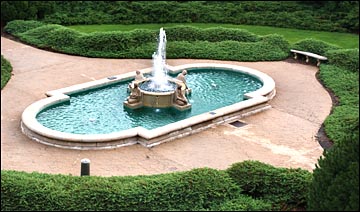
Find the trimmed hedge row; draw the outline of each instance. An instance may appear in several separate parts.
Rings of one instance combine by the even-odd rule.
[[[320,40],[310,38],[308,39],[304,39],[297,42],[292,45],[291,48],[294,49],[304,51],[306,51],[321,55],[326,57],[327,55],[327,51],[332,50],[337,50],[341,48],[339,47]]]
[[[349,211],[359,211],[359,49],[342,49],[324,42],[311,39],[307,39],[294,44],[292,48],[300,50],[313,52],[328,57],[328,64],[321,64],[319,78],[324,82],[325,86],[332,90],[339,99],[339,105],[333,108],[332,113],[324,120],[325,131],[330,140],[334,142],[334,146],[328,150],[325,150],[323,156],[319,159],[313,175],[313,180],[309,188],[309,194],[307,198],[308,206],[308,210],[324,211],[328,210]]]
[[[359,120],[359,72],[352,72],[348,70],[343,69],[333,65],[324,65],[326,64],[320,66],[320,79],[324,82],[326,86],[332,90],[339,99],[339,106],[335,107],[331,115],[326,118],[324,124],[326,133],[331,140],[336,143],[341,142],[347,137],[353,134]],[[346,64],[346,58],[344,58],[345,62]]]
[[[339,50],[331,50],[327,52],[326,53],[327,56],[330,64],[332,64],[340,68],[348,70],[354,72],[359,72],[359,49],[343,49]]]
[[[218,205],[226,201],[239,197],[240,190],[232,181],[226,173],[208,168],[202,168],[185,172],[148,176],[124,177],[80,177],[11,171],[1,171],[1,210],[44,211],[44,210],[53,211],[57,210],[64,211],[72,210],[81,211],[146,211],[191,210],[204,210],[209,209],[214,205]]]
[[[135,2],[121,1],[110,2],[104,1],[73,1],[71,2],[56,2],[54,13],[47,14],[44,20],[50,23],[56,23],[64,25],[87,24],[133,24],[156,23],[225,23],[254,25],[273,26],[289,28],[305,29],[346,32],[347,31],[358,32],[359,28],[358,23],[358,12],[359,4],[355,1],[336,2],[328,1],[324,2],[310,1],[287,1],[283,2],[269,1],[190,1],[183,2],[173,1],[133,1]]]
[[[263,199],[272,202],[275,210],[287,210],[299,207],[306,207],[306,200],[310,183],[312,179],[312,174],[306,170],[298,169],[277,168],[273,166],[257,161],[245,161],[243,162],[233,164],[227,171],[227,172],[241,188],[244,194],[248,195],[256,199]]]
[[[260,37],[245,30],[221,28],[200,29],[194,27],[178,26],[176,27],[166,28],[167,38],[167,58],[189,58],[230,60],[241,61],[261,61],[282,60],[288,57],[289,53],[289,44],[282,36],[274,34]],[[158,32],[154,30],[135,30],[128,32],[98,32],[86,34],[59,25],[53,24],[42,25],[31,29],[27,26],[27,21],[15,21],[9,22],[5,29],[6,32],[12,33],[23,41],[39,47],[70,54],[92,57],[119,58],[150,58],[156,49],[157,43]],[[16,31],[17,26],[20,30]],[[30,24],[35,25],[32,21]],[[29,30],[24,31],[25,28]]]
[[[190,171],[147,176],[103,177],[93,176],[89,177],[43,174],[35,172],[31,173],[1,170],[1,210],[28,210],[32,211],[47,210],[81,210],[88,211],[92,210],[121,211],[126,210],[137,211],[202,210],[218,210],[222,211],[229,210],[269,210],[283,208],[285,203],[287,207],[295,205],[304,204],[302,199],[307,193],[307,186],[311,177],[311,172],[283,168],[279,169],[256,161],[247,161],[235,164],[227,170],[216,170],[208,168],[194,169]],[[294,198],[292,203],[289,198]]]
[[[5,86],[10,79],[11,77],[12,67],[9,61],[5,59],[3,55],[1,55],[1,89]]]

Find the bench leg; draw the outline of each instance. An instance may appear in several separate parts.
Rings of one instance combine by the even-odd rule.
[[[306,57],[306,63],[310,62],[309,61],[309,57],[307,55]]]
[[[296,61],[297,57],[297,53],[294,53],[294,58]]]
[[[320,61],[321,60],[317,59],[317,64],[318,68],[320,65]]]

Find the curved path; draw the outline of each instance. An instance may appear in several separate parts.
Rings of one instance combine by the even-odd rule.
[[[279,167],[301,168],[312,171],[323,151],[315,137],[321,125],[330,112],[332,104],[330,96],[318,81],[315,76],[318,69],[314,66],[283,61],[271,62],[244,62],[182,59],[167,60],[168,64],[173,66],[190,63],[207,62],[233,64],[253,68],[268,74],[276,81],[277,96],[270,102],[272,109],[242,119],[247,125],[239,128],[226,124],[183,138],[148,149],[140,145],[136,145],[109,150],[99,150],[87,151],[62,149],[48,146],[35,142],[24,135],[20,128],[21,114],[26,107],[39,99],[46,98],[45,92],[114,75],[151,67],[153,62],[149,59],[103,59],[72,56],[44,51],[1,37],[1,54],[10,61],[13,67],[13,76],[1,93],[1,169],[9,170],[34,171],[46,173],[80,175],[80,160],[88,157],[91,161],[91,175],[103,176],[124,175],[145,175],[187,170],[200,167],[209,167],[219,169],[226,169],[233,163],[248,160],[258,160]]]

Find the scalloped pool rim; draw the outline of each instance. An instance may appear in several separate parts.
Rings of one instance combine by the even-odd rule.
[[[66,101],[70,99],[69,95],[87,90],[101,87],[119,82],[131,80],[135,78],[135,71],[102,79],[76,85],[52,91],[46,92],[48,98],[42,99],[32,104],[26,108],[22,114],[21,128],[23,133],[32,139],[40,143],[48,145],[62,148],[84,150],[109,149],[136,144],[138,143],[146,147],[151,147],[205,130],[216,125],[233,122],[246,116],[266,110],[272,107],[267,103],[274,97],[276,93],[274,80],[266,74],[254,69],[247,67],[227,64],[207,63],[197,63],[177,66],[166,66],[170,73],[176,74],[185,69],[195,69],[199,68],[220,69],[244,73],[252,76],[260,80],[264,84],[261,88],[255,91],[244,94],[245,98],[243,101],[198,115],[157,128],[149,130],[142,127],[138,127],[107,134],[92,134],[86,135],[66,133],[50,129],[40,124],[36,118],[37,114],[47,107]],[[151,73],[152,67],[140,70],[144,73]]]

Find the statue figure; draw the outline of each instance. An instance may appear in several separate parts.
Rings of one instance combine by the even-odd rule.
[[[189,95],[191,93],[191,89],[187,86],[186,82],[186,78],[184,77],[187,75],[187,71],[185,68],[182,72],[177,75],[176,79],[182,82],[183,84],[184,82],[185,88],[185,93]]]
[[[141,93],[137,83],[133,83],[133,85],[134,86],[130,87],[131,92],[129,97],[127,99],[128,103],[132,104],[135,103],[139,102],[140,101],[140,97]]]
[[[183,106],[188,104],[188,101],[185,96],[182,90],[181,91],[182,86],[181,85],[177,85],[177,87],[175,91],[175,103],[178,105]]]
[[[128,92],[132,90],[134,86],[134,84],[136,84],[140,82],[145,81],[147,78],[143,76],[143,74],[138,70],[137,69],[136,74],[134,81],[133,80],[130,84],[129,82],[128,88]]]
[[[187,70],[184,69],[182,72],[177,75],[176,79],[181,81],[182,82],[186,85],[186,89],[187,87],[186,82],[186,78],[185,77],[187,74]]]
[[[142,73],[138,70],[136,72],[135,81],[142,81],[146,79],[146,77],[144,77]]]

